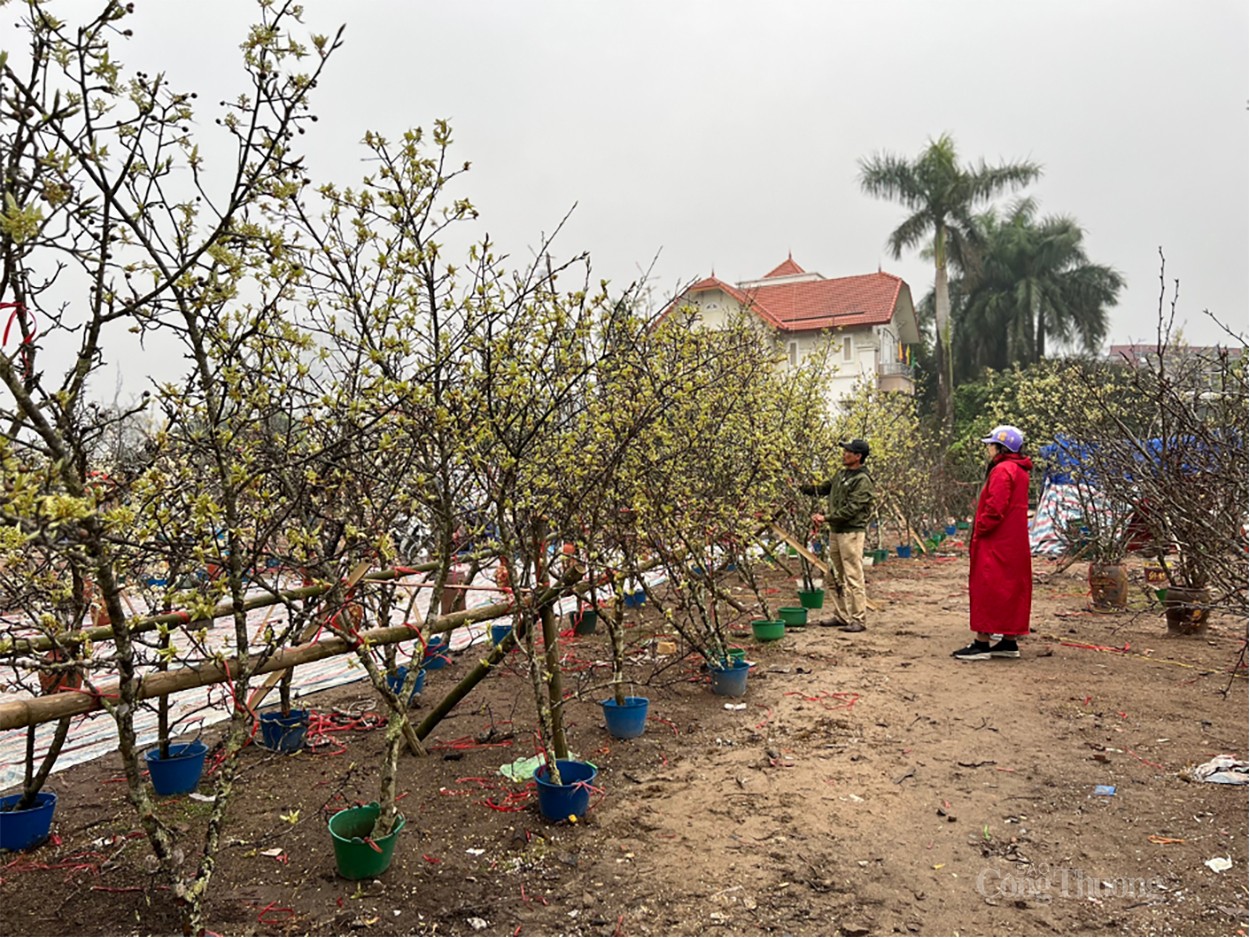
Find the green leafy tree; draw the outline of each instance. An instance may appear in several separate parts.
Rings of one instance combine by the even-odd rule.
[[[1040,166],[1029,161],[991,166],[982,161],[978,165],[960,166],[953,140],[944,133],[912,160],[881,152],[859,162],[861,187],[868,195],[900,201],[911,213],[891,234],[887,242],[896,260],[905,250],[931,243],[935,270],[934,290],[938,385],[938,413],[940,425],[949,433],[952,422],[951,396],[954,384],[953,373],[948,265],[952,255],[967,258],[974,256],[976,234],[973,211],[1001,193],[1030,183],[1041,174]]]
[[[1070,216],[1037,217],[1036,202],[1022,198],[1002,219],[992,208],[975,219],[979,249],[975,263],[964,263],[963,277],[951,286],[954,302],[953,323],[954,366],[957,377],[965,381],[985,367],[1002,369],[1016,362],[1027,365],[1045,358],[1048,341],[1089,353],[1097,352],[1107,333],[1107,312],[1116,302],[1125,281],[1114,269],[1090,262],[1085,252],[1083,230]]]

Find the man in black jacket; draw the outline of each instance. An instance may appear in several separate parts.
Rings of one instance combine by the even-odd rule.
[[[799,490],[807,494],[829,496],[828,512],[812,514],[812,520],[818,524],[828,523],[830,530],[830,569],[844,588],[833,591],[834,623],[844,632],[861,632],[865,630],[867,601],[863,565],[863,549],[866,529],[875,503],[875,483],[863,464],[870,453],[869,445],[863,439],[852,439],[841,444],[843,469],[829,481],[816,486],[802,486]]]

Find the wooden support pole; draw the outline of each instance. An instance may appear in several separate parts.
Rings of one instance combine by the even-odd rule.
[[[207,618],[191,620],[187,612],[179,611],[132,619],[128,627],[131,634],[153,630],[162,625],[174,626],[232,616],[234,611],[233,603],[225,602],[216,606]],[[243,604],[244,611],[274,605],[283,602],[317,597],[331,590],[335,584],[318,583],[307,586],[249,597]],[[51,650],[55,641],[45,635],[30,638],[12,639],[0,639],[0,656],[12,654],[33,654]],[[66,633],[57,637],[55,644],[64,647],[76,646],[88,641],[111,640],[114,636],[111,626],[101,626]],[[414,573],[427,572],[436,568],[437,563],[427,563],[417,566],[380,570],[363,577],[364,582],[388,582]]]
[[[796,549],[807,561],[827,575],[833,578],[830,568],[823,562],[804,545],[774,522],[771,529],[788,544]],[[868,609],[878,612],[879,608],[869,599],[865,598],[865,602]]]
[[[475,666],[432,710],[416,728],[416,736],[423,741],[450,711],[502,662],[507,654],[516,646],[518,641],[523,635],[518,635],[515,627],[508,634],[503,642],[492,647],[490,653]]]
[[[273,689],[282,679],[289,669],[278,672],[274,672],[250,695],[248,703],[249,709],[255,711]],[[367,571],[369,567],[368,561],[362,561],[350,572],[345,585],[347,590],[351,590],[359,581]],[[320,623],[315,619],[305,626],[298,639],[297,645],[309,642],[321,627]]]
[[[11,729],[102,709],[102,702],[85,689],[0,704],[0,730]],[[237,659],[231,658],[222,663],[216,662],[169,672],[153,672],[143,676],[137,699],[148,699],[225,681],[239,673]],[[297,646],[281,650],[268,656],[251,656],[249,662],[252,674],[279,672],[295,666],[345,654],[353,650],[353,644],[341,638],[331,638],[316,643]],[[511,611],[512,602],[492,604],[438,618],[433,625],[439,630],[446,631],[475,622],[499,617]],[[404,625],[370,630],[360,634],[360,640],[373,645],[390,644],[411,639],[412,631]],[[117,694],[116,685],[106,685],[99,689],[100,696],[111,698]]]

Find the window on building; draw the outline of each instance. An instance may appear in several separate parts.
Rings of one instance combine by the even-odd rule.
[[[844,336],[842,342],[842,360],[848,362],[852,360],[852,340],[850,336]]]
[[[798,345],[797,341],[789,341],[788,348],[789,364],[792,368],[797,367],[798,361]]]

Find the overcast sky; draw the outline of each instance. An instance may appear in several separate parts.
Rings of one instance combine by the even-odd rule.
[[[1029,189],[1044,214],[1071,214],[1084,226],[1090,259],[1119,269],[1129,284],[1111,318],[1111,342],[1153,337],[1159,290],[1158,248],[1166,251],[1168,278],[1181,278],[1180,319],[1191,342],[1215,342],[1221,334],[1201,313],[1205,307],[1244,332],[1248,313],[1248,102],[1250,95],[1247,4],[1242,0],[1046,0],[1042,2],[882,0],[871,2],[525,2],[310,1],[305,16],[311,32],[346,24],[345,42],[316,93],[313,175],[352,183],[365,170],[358,142],[367,128],[393,135],[443,116],[453,123],[457,158],[474,163],[460,190],[482,211],[482,229],[513,255],[525,255],[575,202],[579,206],[558,244],[566,255],[589,249],[598,273],[623,284],[660,255],[653,274],[661,292],[711,272],[729,281],[759,277],[791,253],[804,268],[835,277],[884,269],[907,279],[918,302],[932,284],[932,268],[914,254],[894,261],[884,243],[904,209],[861,194],[856,161],[879,150],[914,157],[933,135],[951,133],[965,161],[1033,159],[1044,165],[1044,177]],[[174,84],[201,91],[201,106],[238,91],[237,47],[255,8],[242,0],[138,2],[134,38],[119,56],[128,65],[167,70]]]

